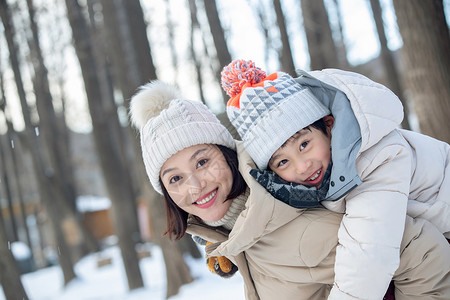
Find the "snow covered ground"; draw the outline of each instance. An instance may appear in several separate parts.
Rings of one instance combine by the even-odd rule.
[[[22,276],[22,282],[30,299],[35,300],[131,300],[144,299],[161,300],[165,299],[166,278],[163,257],[160,248],[156,246],[150,246],[151,256],[141,260],[140,265],[145,287],[129,292],[120,254],[120,250],[116,247],[111,247],[104,250],[100,255],[112,258],[112,264],[97,268],[97,259],[99,254],[92,254],[82,259],[76,264],[75,269],[78,278],[72,281],[64,289],[62,272],[58,266],[42,269]],[[193,259],[189,257],[186,260],[191,269],[191,273],[195,280],[191,283],[182,287],[179,294],[168,299],[171,300],[185,300],[189,299],[204,300],[241,300],[245,299],[242,277],[237,273],[232,278],[224,279],[209,272],[205,264],[205,259]],[[2,289],[0,285],[0,300],[5,299]]]

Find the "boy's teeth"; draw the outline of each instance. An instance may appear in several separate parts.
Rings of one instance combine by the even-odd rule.
[[[321,171],[318,171],[313,177],[308,180],[311,181],[312,181],[316,179],[317,177],[318,179],[319,174],[320,176]]]
[[[196,202],[196,204],[200,205],[204,204],[208,202],[216,195],[217,191],[216,189],[214,192],[213,192],[207,197],[201,200]]]

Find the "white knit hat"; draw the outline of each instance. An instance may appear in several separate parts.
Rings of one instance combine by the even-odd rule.
[[[161,168],[168,158],[185,148],[200,144],[213,144],[222,145],[235,150],[235,142],[228,130],[222,125],[214,114],[202,103],[180,99],[178,90],[171,86],[160,81],[153,81],[141,87],[138,92],[132,97],[130,105],[130,114],[132,122],[140,131],[141,146],[143,159],[147,174],[153,187],[157,192],[162,193],[159,178]]]
[[[235,60],[222,70],[222,88],[232,97],[227,104],[227,115],[241,137],[245,148],[256,164],[262,170],[266,169],[269,161],[274,152],[290,137],[298,131],[310,125],[330,113],[329,109],[322,104],[313,94],[310,90],[297,83],[290,75],[280,72],[266,76],[265,72],[255,66],[253,61]]]

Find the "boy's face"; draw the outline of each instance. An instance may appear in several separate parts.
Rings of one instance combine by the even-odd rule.
[[[325,116],[324,120],[327,127],[327,136],[320,130],[310,126],[306,129],[302,129],[289,138],[284,145],[279,148],[272,156],[269,162],[269,167],[284,180],[301,184],[308,186],[314,186],[319,188],[331,159],[331,131],[334,122],[334,118],[330,116]]]

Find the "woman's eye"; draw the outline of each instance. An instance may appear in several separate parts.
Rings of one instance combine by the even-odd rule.
[[[281,167],[287,163],[287,160],[285,159],[281,160],[277,165],[277,167]]]
[[[198,161],[197,164],[197,168],[198,168],[204,165],[208,162],[208,159],[202,159]]]
[[[299,148],[300,150],[300,151],[304,149],[308,144],[308,141],[304,141],[306,142],[301,143]]]
[[[169,182],[170,184],[178,182],[180,179],[181,181],[181,176],[174,176],[170,178]]]

